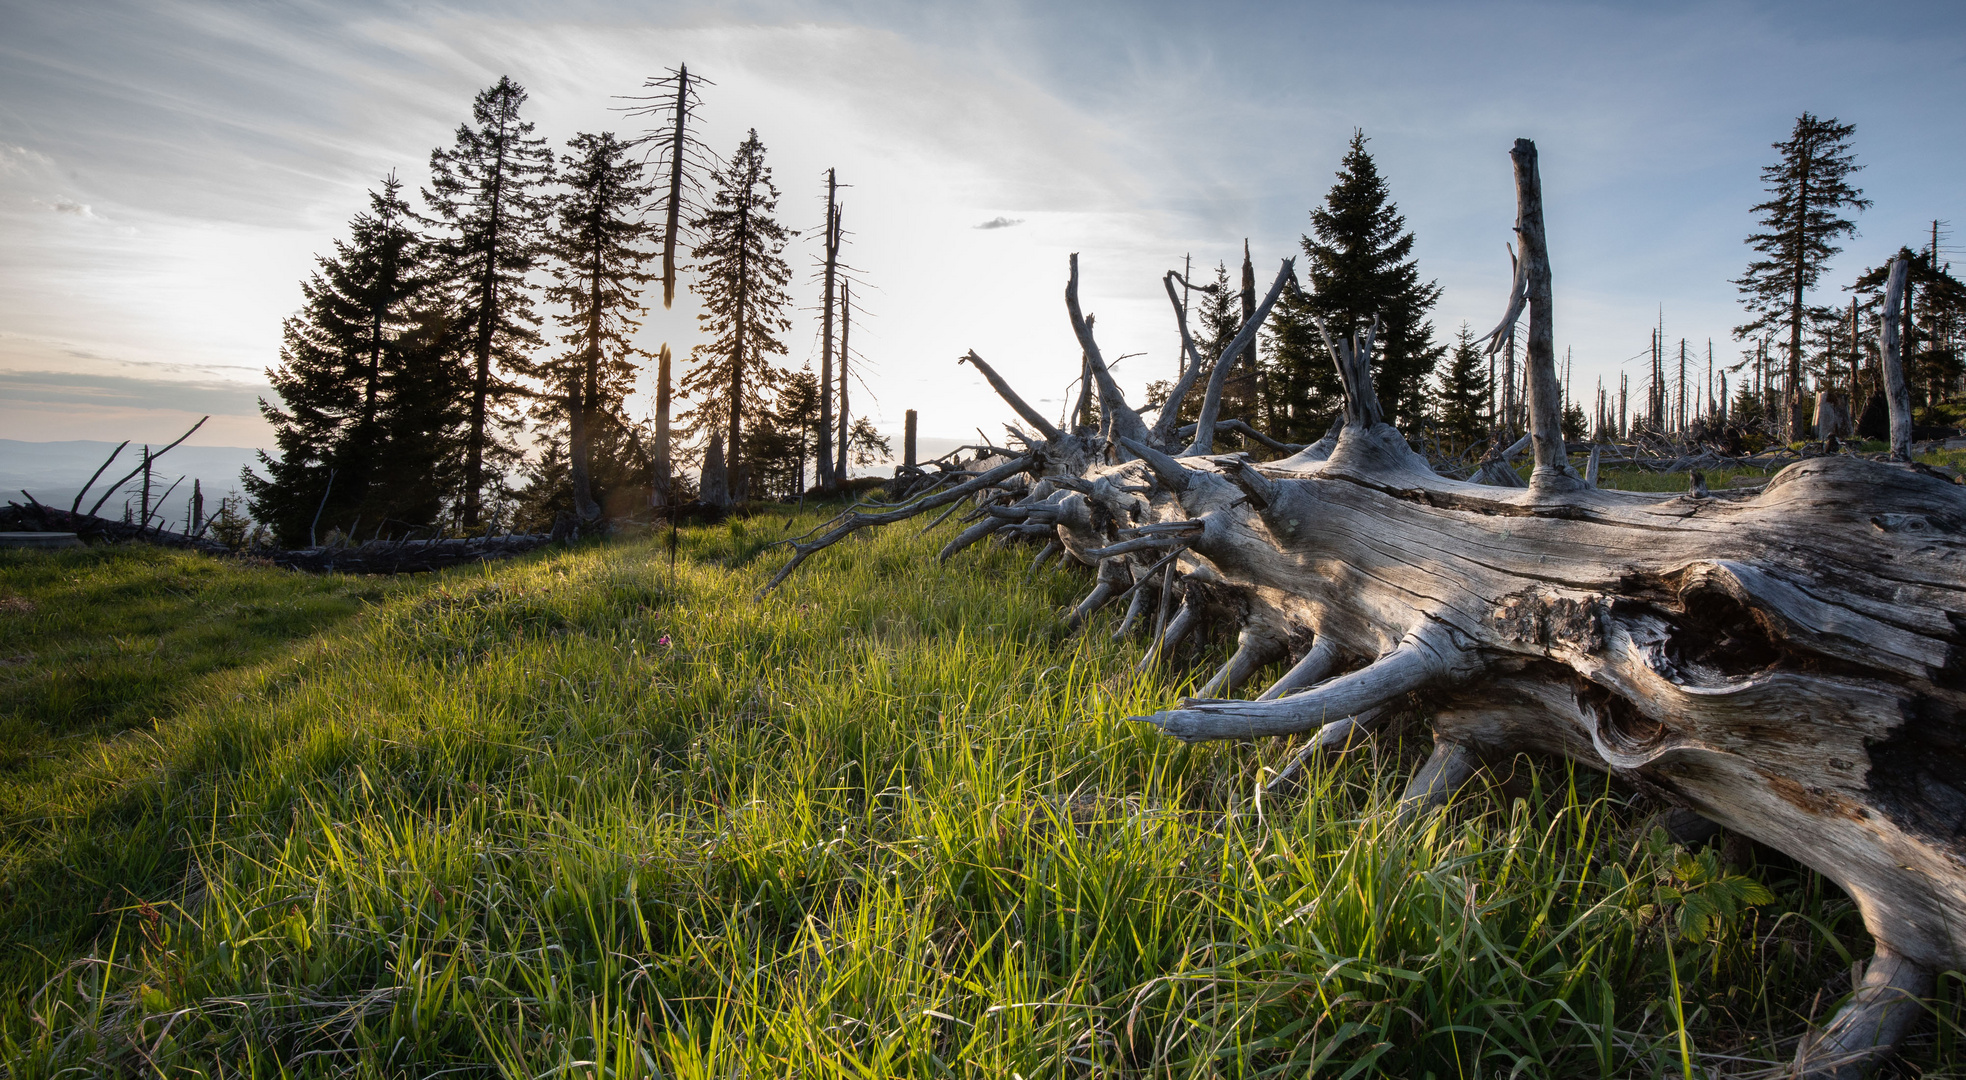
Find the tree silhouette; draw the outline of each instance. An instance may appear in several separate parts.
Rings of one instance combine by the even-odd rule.
[[[1751,319],[1734,329],[1735,338],[1744,340],[1768,332],[1786,331],[1788,347],[1788,390],[1791,400],[1790,416],[1785,420],[1794,438],[1801,402],[1806,290],[1814,287],[1828,261],[1842,250],[1833,241],[1856,232],[1854,221],[1839,215],[1845,209],[1861,210],[1872,204],[1847,179],[1863,167],[1856,164],[1849,140],[1855,126],[1805,113],[1796,120],[1789,139],[1773,144],[1781,159],[1761,171],[1769,199],[1753,207],[1761,229],[1745,240],[1762,257],[1751,262],[1742,278],[1735,281]]]
[[[393,173],[369,197],[369,209],[351,220],[349,240],[335,242],[334,254],[317,257],[317,270],[302,284],[303,308],[285,321],[280,363],[267,373],[282,405],[260,400],[260,410],[273,427],[279,455],[258,454],[263,477],[249,468],[241,478],[255,518],[272,527],[283,543],[299,546],[316,516],[346,530],[362,519],[374,526],[423,526],[438,519],[451,480],[460,420],[461,373],[446,352],[446,328],[425,246]]]
[[[564,416],[568,423],[568,470],[574,510],[583,523],[597,519],[602,509],[591,494],[592,434],[599,423],[613,421],[636,376],[635,350],[629,341],[646,309],[638,300],[639,287],[655,278],[642,268],[656,253],[640,246],[658,230],[642,220],[640,209],[653,188],[643,180],[643,164],[629,155],[632,146],[610,133],[581,134],[568,141],[572,153],[561,156],[562,191],[553,202],[557,226],[546,241],[554,283],[545,290],[548,299],[565,307],[559,319],[569,351],[537,372],[562,396],[541,399],[544,416]]]
[[[459,125],[451,148],[432,150],[430,187],[422,193],[434,220],[447,228],[437,245],[457,295],[454,331],[472,359],[468,428],[464,463],[462,520],[467,529],[480,524],[487,464],[516,460],[518,454],[500,428],[513,422],[498,413],[516,391],[499,368],[524,369],[532,350],[542,345],[526,277],[535,264],[546,211],[540,187],[551,175],[552,158],[543,138],[530,138],[533,125],[518,118],[527,93],[509,77],[503,77],[473,100],[473,125]]]
[[[780,253],[795,233],[772,218],[779,196],[765,161],[765,148],[752,128],[726,164],[712,175],[715,190],[711,207],[690,224],[699,239],[692,251],[699,272],[692,287],[704,301],[698,322],[710,339],[692,349],[693,366],[681,387],[695,402],[686,416],[706,426],[723,421],[731,498],[743,498],[743,419],[763,409],[779,375],[769,357],[787,352],[780,336],[791,325],[786,315],[790,269]],[[717,493],[705,491],[702,498],[714,501]]]

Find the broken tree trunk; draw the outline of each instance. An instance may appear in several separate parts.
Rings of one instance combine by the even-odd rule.
[[[1407,790],[1402,815],[1447,798],[1481,762],[1538,752],[1597,768],[1801,860],[1837,882],[1855,900],[1879,952],[1863,987],[1798,1056],[1800,1076],[1850,1076],[1873,1065],[1908,1031],[1936,973],[1966,960],[1966,717],[1966,490],[1916,467],[1846,456],[1808,457],[1754,491],[1667,495],[1600,490],[1569,466],[1560,431],[1553,350],[1550,273],[1533,143],[1514,146],[1521,253],[1498,338],[1528,309],[1529,419],[1536,466],[1526,489],[1444,479],[1380,416],[1370,370],[1370,339],[1326,342],[1347,396],[1341,429],[1280,462],[1207,456],[1226,371],[1240,344],[1218,357],[1192,444],[1181,446],[1165,421],[1148,430],[1104,374],[1090,326],[1072,312],[1114,443],[1052,428],[972,354],[968,358],[1045,439],[1022,455],[984,458],[965,481],[880,513],[850,511],[800,540],[774,585],[806,558],[860,528],[905,519],[968,497],[994,499],[965,537],[1018,528],[1097,568],[1095,587],[1070,616],[1081,621],[1129,587],[1160,592],[1146,669],[1190,628],[1227,609],[1240,614],[1240,649],[1217,681],[1225,688],[1289,645],[1312,644],[1307,657],[1257,700],[1193,699],[1143,720],[1185,741],[1325,733],[1358,738],[1382,712],[1419,694],[1433,709],[1437,754]]]

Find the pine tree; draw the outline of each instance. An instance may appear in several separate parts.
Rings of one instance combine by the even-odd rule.
[[[543,138],[530,137],[534,126],[518,117],[527,95],[523,88],[506,76],[473,100],[473,126],[459,125],[451,149],[438,148],[431,153],[431,187],[423,192],[434,222],[448,228],[439,245],[457,299],[453,330],[472,363],[467,441],[464,449],[462,521],[468,530],[481,524],[488,467],[511,463],[518,455],[505,431],[513,422],[506,405],[517,393],[506,372],[522,373],[541,340],[526,276],[534,267],[547,208],[540,187],[550,178],[553,160]]]
[[[1735,281],[1751,319],[1733,330],[1736,338],[1744,340],[1766,332],[1785,334],[1788,345],[1788,385],[1795,409],[1799,411],[1804,361],[1803,340],[1808,314],[1804,299],[1807,290],[1814,287],[1829,260],[1842,250],[1832,242],[1855,232],[1854,220],[1839,216],[1845,208],[1860,211],[1871,204],[1847,179],[1863,167],[1856,164],[1849,142],[1855,126],[1805,113],[1796,122],[1788,139],[1772,145],[1781,154],[1779,161],[1762,169],[1762,179],[1770,198],[1752,208],[1762,229],[1745,240],[1762,257],[1750,263],[1743,277]]]
[[[690,224],[699,241],[692,251],[698,276],[692,287],[704,301],[698,322],[711,340],[692,349],[693,366],[681,388],[695,403],[685,416],[705,427],[723,422],[732,497],[742,497],[744,479],[742,455],[744,418],[762,411],[780,376],[769,357],[787,352],[779,337],[791,326],[788,317],[790,268],[780,253],[795,234],[772,218],[779,196],[764,158],[765,149],[753,128],[725,165],[713,174],[713,205]]]
[[[446,465],[454,453],[457,423],[455,366],[445,355],[447,324],[440,310],[425,249],[393,173],[378,192],[370,192],[370,207],[351,221],[349,241],[336,241],[334,254],[317,257],[318,269],[302,284],[303,308],[285,322],[280,364],[267,374],[283,404],[259,403],[273,429],[279,457],[260,452],[264,477],[249,469],[242,478],[254,517],[272,527],[282,544],[304,544],[315,519],[347,529],[364,519],[372,525],[425,526],[440,516]]]
[[[642,221],[640,209],[654,188],[643,180],[643,163],[628,155],[634,144],[621,142],[612,133],[578,134],[567,143],[573,153],[561,156],[562,192],[553,201],[557,226],[544,243],[554,282],[546,291],[547,299],[563,307],[559,320],[568,352],[534,372],[558,395],[542,397],[536,416],[568,423],[568,471],[573,507],[581,523],[596,521],[602,510],[593,493],[592,434],[599,424],[619,416],[621,403],[632,387],[637,371],[630,339],[647,308],[637,299],[641,287],[655,278],[643,268],[656,254],[640,245],[657,233],[656,225]]]
[[[1437,394],[1438,412],[1438,429],[1441,439],[1456,452],[1487,438],[1490,384],[1487,372],[1487,357],[1473,337],[1467,323],[1463,322],[1459,328],[1445,368],[1439,376],[1440,384]]]
[[[1343,404],[1338,376],[1309,317],[1318,316],[1335,338],[1361,334],[1378,319],[1373,378],[1386,417],[1397,425],[1409,427],[1425,418],[1429,377],[1447,349],[1434,343],[1428,315],[1442,293],[1436,282],[1421,282],[1412,252],[1415,236],[1408,231],[1360,131],[1356,131],[1323,206],[1311,211],[1313,234],[1301,238],[1312,292],[1285,295],[1272,331],[1275,409],[1282,436],[1304,442],[1319,436]]]

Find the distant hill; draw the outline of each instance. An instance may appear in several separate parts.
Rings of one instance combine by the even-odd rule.
[[[0,439],[0,501],[23,501],[23,489],[45,504],[66,509],[79,489],[116,446],[115,442],[87,440],[35,442]],[[180,523],[185,519],[194,478],[203,486],[208,513],[215,511],[219,499],[241,488],[240,470],[257,461],[254,448],[182,445],[171,450],[157,462],[152,483],[158,495],[184,477],[161,511],[169,521]],[[103,486],[138,466],[141,446],[127,447],[88,494],[81,509],[86,510],[102,495]],[[103,505],[103,516],[120,517],[126,494],[136,506],[140,477]]]

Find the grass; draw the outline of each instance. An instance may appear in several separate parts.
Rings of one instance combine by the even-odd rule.
[[[671,1076],[1653,1076],[1779,1060],[1810,1014],[1825,1015],[1866,943],[1849,901],[1812,874],[1748,851],[1741,871],[1666,844],[1646,811],[1586,774],[1530,765],[1407,827],[1386,811],[1426,739],[1419,729],[1317,765],[1298,795],[1256,798],[1261,767],[1281,764],[1283,744],[1183,747],[1125,722],[1192,687],[1180,673],[1134,674],[1140,643],[1108,641],[1111,614],[1073,637],[1055,616],[1087,583],[1064,569],[1023,581],[1029,552],[980,546],[937,568],[939,538],[902,527],[821,555],[764,603],[752,601],[790,521],[764,516],[685,532],[673,582],[660,544],[627,540],[407,581],[320,578],[142,550],[0,555],[0,653],[21,657],[0,686],[0,716],[33,747],[0,763],[0,1076]],[[1954,1069],[1952,1014],[1912,1052],[1915,1068]]]

